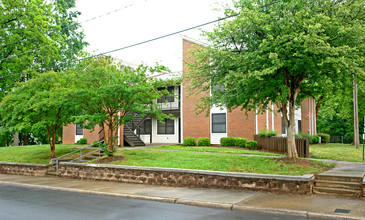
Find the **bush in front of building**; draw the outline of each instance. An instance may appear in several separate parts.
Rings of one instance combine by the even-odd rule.
[[[257,149],[257,144],[258,146],[257,141],[247,141],[246,145],[247,147],[248,148],[253,150]]]
[[[318,133],[318,136],[321,137],[321,143],[329,143],[330,139],[330,135],[328,134],[322,133]]]
[[[191,137],[186,137],[183,142],[183,145],[186,146],[196,146],[196,142],[195,138]]]
[[[258,134],[260,137],[268,137],[277,136],[279,134],[278,131],[274,130],[268,130],[265,128],[261,130],[260,130]]]
[[[297,134],[294,136],[301,138],[307,138],[309,139],[309,143],[311,144],[315,144],[319,143],[319,136],[317,135],[301,134]]]
[[[210,139],[207,137],[202,137],[198,138],[198,140],[197,145],[200,146],[210,146]]]
[[[235,146],[235,142],[236,138],[234,137],[222,137],[220,140],[220,145],[225,147],[234,146]]]
[[[82,138],[80,139],[75,143],[77,144],[81,144],[82,145],[87,144],[87,139],[86,138]]]
[[[246,143],[248,140],[244,138],[236,138],[235,142],[235,146],[238,147],[245,148],[246,147]]]
[[[311,144],[318,144],[319,142],[319,136],[317,135],[312,135],[311,137],[310,135],[309,142]]]

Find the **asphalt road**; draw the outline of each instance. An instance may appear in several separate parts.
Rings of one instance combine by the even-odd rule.
[[[54,220],[63,219],[85,219],[89,220],[94,219],[171,219],[175,220],[184,219],[306,219],[306,218],[278,215],[269,215],[261,213],[247,212],[199,207],[142,200],[128,199],[115,197],[91,195],[41,189],[20,187],[4,185],[0,185],[0,219],[12,220],[24,219],[31,220],[50,219]]]

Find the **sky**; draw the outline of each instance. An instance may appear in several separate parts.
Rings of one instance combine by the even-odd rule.
[[[85,40],[90,44],[86,49],[86,51],[94,54],[106,52],[148,40],[215,20],[220,17],[224,17],[222,8],[226,5],[231,3],[231,0],[102,0],[76,0],[76,10],[82,12],[78,19],[81,24],[86,36]],[[157,62],[170,68],[172,72],[182,71],[182,35],[198,40],[205,40],[200,36],[201,30],[211,30],[215,25],[208,25],[202,28],[176,35],[134,47],[106,54],[116,58],[137,64],[143,63],[152,66]]]

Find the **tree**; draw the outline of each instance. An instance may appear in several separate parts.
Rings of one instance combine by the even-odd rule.
[[[226,106],[229,110],[240,107],[253,112],[256,108],[259,112],[265,111],[269,103],[277,104],[281,112],[287,129],[288,147],[288,158],[298,158],[295,145],[295,123],[294,116],[295,106],[306,97],[312,97],[325,86],[323,82],[330,80],[337,83],[341,83],[341,79],[351,77],[354,73],[358,76],[363,75],[364,55],[364,19],[363,1],[359,0],[349,1],[336,1],[326,0],[312,1],[298,0],[294,1],[286,0],[274,2],[263,0],[240,0],[234,1],[235,9],[226,9],[226,17],[239,13],[234,19],[219,23],[213,31],[204,33],[210,45],[203,48],[197,47],[192,52],[193,62],[189,64],[189,72],[186,77],[190,82],[190,91],[207,92],[214,85],[224,86],[224,90],[213,90],[212,95],[201,99],[202,103],[197,107],[201,110],[213,105]]]
[[[69,12],[70,8],[74,7],[75,0],[59,0],[55,1],[37,0],[13,0],[11,1],[0,1],[0,8],[0,79],[1,97],[5,95],[4,92],[10,91],[16,82],[23,81],[30,76],[28,74],[32,70],[40,70],[49,66],[54,66],[51,69],[57,70],[61,68],[54,65],[73,60],[86,44],[83,40],[84,34],[78,29],[79,25],[75,20],[79,12]]]
[[[334,89],[329,90],[324,93],[323,96],[321,108],[319,109],[317,122],[318,124],[318,131],[321,132],[330,134],[332,136],[346,136],[346,142],[352,143],[354,139],[353,138],[353,128],[354,130],[353,121],[354,114],[353,101],[353,94],[352,81],[350,77],[347,87],[335,87],[339,85],[331,84],[330,83],[330,87],[334,87]],[[365,106],[365,86],[364,81],[359,81],[358,86],[359,90],[358,95],[359,104],[360,134],[362,134],[363,130],[363,120],[365,113],[365,109],[360,107]]]
[[[81,63],[76,74],[76,83],[75,98],[78,102],[81,110],[80,115],[76,118],[75,123],[82,124],[86,128],[92,129],[98,124],[104,133],[105,142],[109,147],[110,152],[114,152],[115,139],[117,135],[118,127],[133,119],[132,113],[137,113],[143,116],[149,114],[153,114],[160,120],[167,117],[153,100],[159,98],[163,95],[169,93],[165,90],[158,90],[157,88],[165,85],[166,82],[161,81],[148,77],[148,73],[164,70],[166,68],[159,66],[151,68],[142,65],[135,69],[127,66],[120,66],[108,57],[97,57],[99,58],[88,59]]]
[[[80,28],[80,24],[75,20],[81,12],[69,10],[75,6],[75,0],[58,0],[54,1],[38,0],[12,0],[10,1],[0,1],[0,100],[8,91],[9,93],[17,82],[24,81],[30,78],[30,73],[35,71],[40,72],[51,69],[55,71],[59,71],[74,66],[72,61],[76,60],[79,53],[87,43],[84,40],[84,35]],[[29,136],[26,130],[24,134],[24,139],[22,140],[25,144]],[[18,133],[15,137],[19,137]]]
[[[55,158],[55,147],[57,130],[63,126],[71,122],[72,117],[76,112],[74,108],[75,105],[70,98],[72,95],[72,90],[68,87],[68,83],[72,80],[71,75],[63,72],[56,73],[51,71],[46,73],[36,75],[34,78],[22,83],[17,84],[16,88],[5,96],[0,104],[0,111],[2,120],[1,123],[4,127],[13,132],[19,132],[25,130],[38,131],[47,130],[48,138],[51,150],[51,158]]]

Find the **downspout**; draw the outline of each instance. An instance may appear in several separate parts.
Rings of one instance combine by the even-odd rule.
[[[255,109],[255,134],[258,134],[258,119],[257,110],[257,106]]]
[[[271,119],[272,123],[272,130],[275,130],[275,125],[274,110],[274,106],[272,103],[271,108],[272,112],[271,113],[272,121]]]

